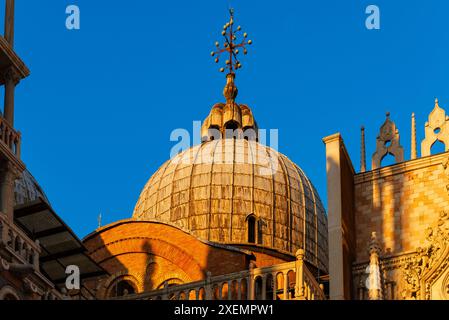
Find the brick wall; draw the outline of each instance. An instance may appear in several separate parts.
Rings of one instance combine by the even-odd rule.
[[[210,271],[213,275],[220,275],[248,269],[249,255],[242,250],[228,249],[204,242],[177,228],[162,223],[126,220],[105,227],[90,235],[83,240],[92,258],[103,266],[112,276],[103,281],[103,294],[107,294],[108,290],[114,283],[114,279],[127,276],[134,282],[139,292],[155,289],[169,279],[180,279],[183,283],[205,279],[206,272]]]
[[[368,260],[368,245],[371,232],[376,232],[382,247],[384,248],[384,256],[396,255],[416,250],[422,244],[425,237],[424,231],[437,221],[441,211],[449,209],[449,198],[446,186],[449,185],[449,179],[442,164],[448,157],[448,153],[413,160],[376,170],[360,174],[355,177],[355,207],[356,259],[358,263]]]

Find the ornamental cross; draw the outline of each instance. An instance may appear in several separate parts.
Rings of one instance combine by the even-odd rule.
[[[235,30],[234,25],[234,9],[229,9],[230,16],[230,20],[224,25],[223,29],[222,34],[225,40],[221,47],[218,41],[215,44],[217,51],[212,51],[210,56],[215,57],[215,62],[218,63],[222,54],[229,55],[228,59],[225,62],[226,66],[219,69],[221,73],[228,69],[230,74],[233,74],[235,70],[242,68],[242,64],[240,62],[238,58],[241,49],[243,49],[243,55],[247,55],[247,50],[246,46],[252,44],[252,40],[247,40],[248,34],[243,32],[243,38],[239,43],[238,35],[242,30],[241,26],[238,26]]]

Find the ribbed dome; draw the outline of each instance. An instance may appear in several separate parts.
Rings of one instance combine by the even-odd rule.
[[[327,270],[327,218],[321,201],[314,187],[302,170],[285,156],[270,148],[257,143],[243,139],[221,139],[202,143],[180,154],[168,161],[153,175],[144,188],[136,205],[133,217],[140,220],[150,219],[174,224],[205,240],[226,244],[248,244],[248,230],[249,220],[256,221],[256,243],[273,249],[295,253],[298,248],[306,249],[306,260],[323,270]]]
[[[21,175],[15,182],[15,205],[21,205],[26,204],[32,202],[41,198],[49,204],[48,199],[40,186],[32,175],[27,169]]]

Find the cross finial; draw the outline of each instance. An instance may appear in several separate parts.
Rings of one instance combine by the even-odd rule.
[[[229,74],[234,74],[236,70],[241,68],[242,66],[238,58],[241,49],[243,49],[243,54],[247,55],[247,50],[246,46],[252,44],[252,40],[247,40],[248,34],[243,32],[243,38],[240,42],[238,38],[239,34],[242,30],[241,25],[234,29],[234,8],[229,9],[230,18],[229,22],[224,25],[222,33],[225,41],[222,46],[217,40],[216,44],[215,42],[216,50],[211,52],[211,56],[215,57],[215,62],[219,64],[221,55],[225,54],[229,56],[225,62],[225,67],[220,68],[220,72],[224,72],[227,68]]]

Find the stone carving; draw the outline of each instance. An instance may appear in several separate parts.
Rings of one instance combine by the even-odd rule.
[[[374,170],[381,167],[381,162],[383,158],[389,154],[393,155],[397,163],[404,162],[404,152],[403,148],[400,144],[400,139],[399,132],[394,122],[390,118],[390,113],[386,113],[387,118],[383,125],[381,126],[379,135],[377,138],[376,151],[373,155],[372,160],[372,169]]]
[[[449,261],[447,258],[449,254],[449,214],[446,212],[442,212],[436,226],[427,228],[425,232],[426,238],[426,246],[416,250],[416,254],[403,266],[403,276],[404,288],[402,292],[402,298],[407,299],[430,299],[431,284],[445,271]]]
[[[445,110],[440,107],[437,98],[435,101],[435,107],[429,115],[428,121],[425,125],[425,138],[421,144],[421,156],[423,157],[431,155],[431,147],[438,141],[442,141],[445,145],[445,151],[449,151],[449,124],[448,126],[449,117],[445,115]]]
[[[382,286],[380,264],[380,257],[381,249],[380,245],[378,241],[376,232],[373,232],[371,236],[371,240],[369,244],[369,249],[370,261],[369,266],[367,270],[369,274],[367,281],[368,292],[370,300],[382,300]]]

